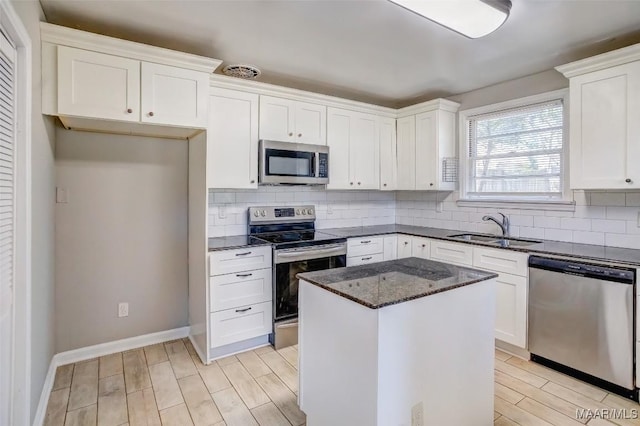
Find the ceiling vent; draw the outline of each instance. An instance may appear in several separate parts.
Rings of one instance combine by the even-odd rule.
[[[257,68],[250,65],[238,64],[230,65],[224,67],[222,71],[224,74],[233,77],[244,79],[255,79],[261,75],[261,71]]]

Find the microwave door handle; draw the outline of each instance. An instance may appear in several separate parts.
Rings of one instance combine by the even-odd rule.
[[[311,175],[314,177],[318,177],[317,175],[319,168],[319,157],[318,153],[313,153],[313,159],[311,163],[312,164],[312,168]]]

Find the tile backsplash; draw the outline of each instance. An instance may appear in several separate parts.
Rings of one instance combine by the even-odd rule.
[[[458,192],[448,193],[410,192],[399,191],[396,197],[396,223],[474,232],[500,233],[498,226],[491,222],[482,221],[482,217],[487,214],[495,214],[499,211],[509,216],[511,223],[511,235],[516,237],[540,239],[640,249],[640,229],[639,225],[640,201],[640,193],[574,191],[575,211],[571,212],[561,211],[461,207],[456,204]]]
[[[254,190],[209,190],[209,237],[215,237],[244,234],[247,230],[247,209],[251,206],[288,205],[315,205],[317,218],[316,223],[317,229],[388,224],[395,224],[395,193],[379,191],[329,191],[319,187],[303,186],[264,186]]]
[[[386,224],[396,223],[484,233],[499,233],[499,228],[494,223],[481,221],[484,215],[497,213],[498,209],[457,206],[458,192],[442,193],[407,191],[390,192],[374,191],[329,191],[318,187],[292,186],[265,186],[255,190],[209,190],[209,237],[245,234],[247,229],[247,207],[262,205],[294,205],[309,204],[317,206],[317,229]],[[640,192],[594,192],[574,191],[575,211],[528,210],[512,208],[499,210],[510,217],[512,236],[640,249],[640,228],[638,224],[640,209]]]

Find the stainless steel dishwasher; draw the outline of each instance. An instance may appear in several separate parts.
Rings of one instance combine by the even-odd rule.
[[[573,261],[532,256],[529,260],[529,350],[532,355],[532,360],[564,372],[624,396],[637,400],[634,382],[634,304],[635,270]]]

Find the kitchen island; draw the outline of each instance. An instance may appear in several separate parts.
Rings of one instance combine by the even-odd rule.
[[[307,425],[427,426],[434,425],[480,426],[493,424],[495,274],[417,258],[408,258],[387,262],[299,274],[299,370],[300,374],[299,405],[307,415]]]

